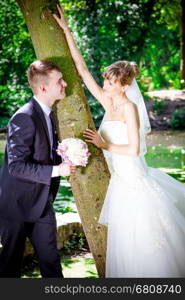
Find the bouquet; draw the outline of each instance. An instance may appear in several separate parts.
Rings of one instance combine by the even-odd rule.
[[[62,141],[62,142],[58,144],[57,153],[63,158],[64,162],[66,162],[70,163],[75,166],[86,166],[88,162],[88,159],[91,154],[88,151],[88,147],[86,143],[80,139],[78,138],[67,138]]]

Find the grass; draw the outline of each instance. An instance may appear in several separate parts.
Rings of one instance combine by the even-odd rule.
[[[66,213],[70,212],[77,213],[77,210],[72,191],[70,184],[64,179],[66,178],[62,178],[61,181],[60,186],[58,191],[57,196],[53,204],[54,210],[63,214]]]
[[[161,169],[169,175],[178,180],[184,183],[185,183],[185,152],[183,149],[179,148],[170,148],[158,146],[154,147],[149,148],[147,153],[145,156],[146,161],[148,165],[148,166]]]
[[[64,248],[60,250],[61,262],[62,271],[65,278],[97,278],[98,276],[94,260],[90,251],[86,240],[84,234],[72,234],[70,241],[67,241]],[[24,258],[23,269],[23,274],[22,278],[40,278],[41,276],[36,255],[32,256],[28,256]]]
[[[182,168],[185,162],[185,158],[182,149],[178,148],[171,149],[166,147],[157,146],[155,147],[156,146],[148,148],[147,154],[145,156],[148,166],[156,168],[161,168],[178,169]]]
[[[66,266],[66,263],[67,257],[63,257],[64,262],[62,262],[62,267],[64,275],[64,277],[71,278],[75,278],[73,277],[80,278],[97,278],[98,276],[96,268],[95,263],[90,253],[75,255],[73,259],[73,256],[70,256],[70,259],[68,259],[68,263]]]
[[[4,153],[2,152],[0,152],[0,168],[2,166],[4,157]]]
[[[68,256],[61,256],[61,261],[62,271],[65,278],[98,278],[98,276],[95,264],[93,259],[90,253],[82,253],[84,254],[79,254]],[[24,278],[40,278],[41,276],[39,268],[37,263],[32,269],[25,271],[23,276],[21,277]]]

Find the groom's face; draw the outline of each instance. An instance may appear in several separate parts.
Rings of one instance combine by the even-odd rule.
[[[58,70],[53,70],[53,71],[49,73],[47,80],[47,81],[44,88],[45,88],[45,92],[48,98],[49,98],[54,101],[57,100],[63,99],[66,95],[65,93],[65,89],[67,85],[67,84],[64,80],[61,72],[57,71]]]

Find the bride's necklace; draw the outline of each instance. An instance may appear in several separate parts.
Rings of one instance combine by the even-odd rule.
[[[120,107],[124,105],[129,101],[127,99],[125,102],[121,102],[120,104],[115,105],[113,100],[112,99],[111,104],[113,111],[117,111],[119,108]]]

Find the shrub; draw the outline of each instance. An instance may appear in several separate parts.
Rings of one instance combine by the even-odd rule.
[[[0,168],[1,168],[3,163],[4,157],[4,153],[0,152]]]
[[[73,233],[68,241],[66,241],[64,245],[63,250],[65,254],[68,254],[75,251],[84,251],[89,250],[89,247],[87,243],[86,237],[85,237],[84,233]]]
[[[163,100],[162,100],[155,98],[153,104],[153,108],[155,113],[158,115],[162,114],[164,111],[166,106],[166,102]]]
[[[172,117],[170,121],[170,125],[172,128],[173,129],[185,129],[185,107],[181,108],[176,110],[175,111],[172,115]]]

